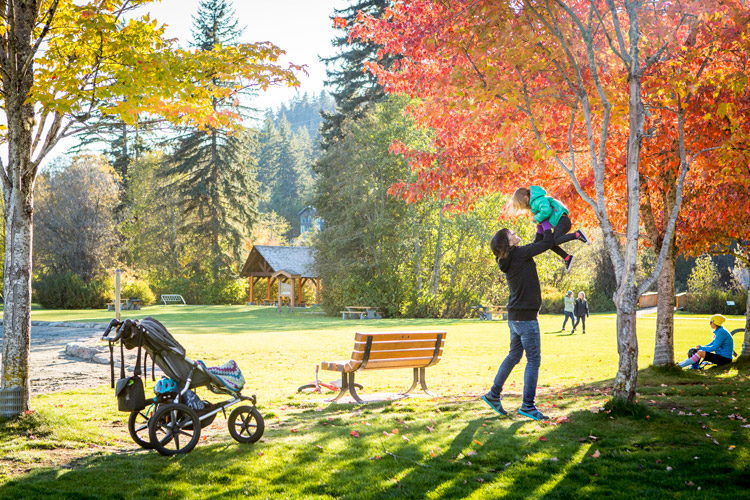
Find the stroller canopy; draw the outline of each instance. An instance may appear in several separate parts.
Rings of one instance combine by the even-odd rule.
[[[159,321],[151,317],[147,317],[139,321],[127,321],[122,328],[128,328],[121,337],[124,345],[127,349],[133,349],[141,345],[149,354],[162,371],[181,386],[185,383],[193,368],[193,363],[186,359],[186,352],[184,348],[167,330]],[[211,382],[211,378],[205,373],[201,371],[194,371],[189,388],[205,386]]]

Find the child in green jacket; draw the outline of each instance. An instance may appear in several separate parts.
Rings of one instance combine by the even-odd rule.
[[[588,240],[581,230],[577,230],[572,234],[568,234],[572,226],[571,220],[568,216],[569,211],[565,205],[551,196],[547,196],[546,191],[541,187],[532,185],[528,188],[518,188],[511,197],[509,204],[515,214],[524,211],[530,211],[537,223],[537,233],[535,241],[540,241],[543,237],[542,222],[548,220],[553,228],[553,234],[555,245],[551,250],[562,258],[566,268],[566,272],[570,270],[574,258],[558,245],[576,239],[588,244]]]

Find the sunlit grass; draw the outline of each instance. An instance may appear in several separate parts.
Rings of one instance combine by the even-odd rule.
[[[168,458],[138,449],[127,434],[125,413],[119,413],[110,387],[45,395],[33,398],[35,414],[0,424],[0,471],[0,498],[74,497],[111,498],[396,498],[737,498],[750,486],[748,428],[750,371],[744,364],[697,373],[648,369],[653,353],[655,316],[638,319],[640,379],[638,401],[647,409],[643,417],[625,417],[603,411],[618,361],[614,315],[591,315],[585,335],[559,332],[562,316],[542,316],[542,359],[537,404],[560,424],[540,424],[514,415],[520,401],[524,361],[516,368],[507,385],[505,403],[512,417],[499,418],[477,399],[488,388],[508,346],[507,324],[475,320],[350,320],[257,307],[150,306],[136,316],[151,315],[162,321],[186,348],[189,356],[211,364],[236,359],[247,379],[245,393],[256,393],[268,425],[263,443],[241,446],[230,439],[222,417],[204,431],[205,438],[190,455]],[[324,360],[346,359],[351,353],[354,331],[415,330],[428,328],[448,331],[445,354],[439,365],[427,369],[427,383],[441,398],[418,398],[360,406],[328,404],[326,396],[297,395],[296,387],[314,378],[314,366]],[[689,347],[711,339],[707,318],[678,315],[675,325],[676,356],[680,361]],[[366,394],[398,392],[411,384],[410,370],[384,370],[357,374]],[[112,314],[101,311],[33,311],[33,320],[108,321]],[[730,317],[727,328],[743,327],[745,318]],[[334,380],[337,374],[321,372],[323,380]]]

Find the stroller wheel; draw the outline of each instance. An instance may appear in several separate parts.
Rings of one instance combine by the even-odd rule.
[[[201,427],[197,413],[186,405],[178,403],[171,403],[159,407],[149,421],[149,436],[151,446],[164,456],[187,453],[191,451],[200,439]]]
[[[257,408],[249,406],[241,406],[232,411],[228,419],[228,426],[229,432],[233,439],[240,443],[255,443],[262,437],[264,430],[264,420]]]
[[[149,436],[149,417],[147,413],[147,409],[142,409],[144,410],[131,412],[128,421],[128,430],[134,442],[144,449],[153,449]]]

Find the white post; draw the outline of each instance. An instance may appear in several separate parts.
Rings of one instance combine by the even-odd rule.
[[[121,317],[121,310],[120,306],[121,304],[120,300],[121,282],[121,270],[116,268],[115,273],[115,300],[114,298],[115,306],[115,318],[119,321]]]

